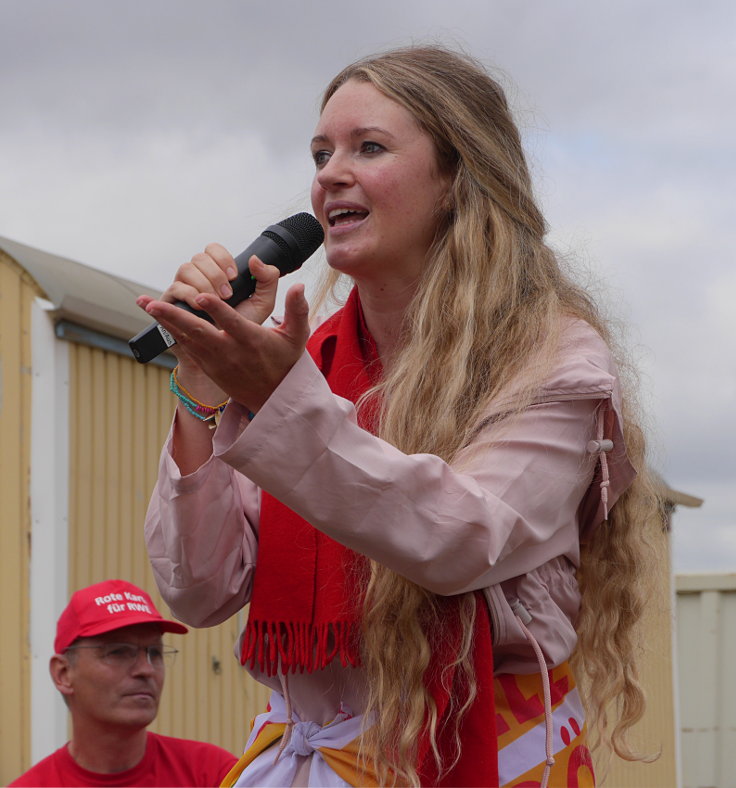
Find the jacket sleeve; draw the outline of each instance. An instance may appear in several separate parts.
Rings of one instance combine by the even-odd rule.
[[[452,466],[433,455],[407,455],[357,426],[353,404],[333,394],[313,361],[305,354],[246,429],[244,415],[237,405],[229,407],[215,436],[214,456],[272,494],[325,534],[381,563],[435,593],[449,595],[492,585],[540,566],[554,556],[566,555],[575,564],[578,558],[577,509],[591,482],[595,460],[586,447],[595,434],[597,413],[607,394],[596,390],[583,397],[562,397],[530,406],[505,428],[501,440],[496,440],[493,423],[486,426]]]
[[[144,531],[152,570],[162,596],[177,617],[194,626],[211,626],[223,621],[240,609],[249,601],[257,552],[257,529],[259,494],[254,484],[220,460],[212,456],[194,473],[182,477],[170,453],[171,432],[161,452],[158,480],[149,504]]]

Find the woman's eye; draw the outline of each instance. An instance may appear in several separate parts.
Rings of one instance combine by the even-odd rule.
[[[324,150],[319,150],[313,152],[312,156],[315,164],[318,168],[324,165],[329,159],[330,155],[328,151]]]
[[[364,153],[375,153],[379,152],[383,150],[383,146],[378,143],[371,141],[364,141],[361,146],[361,151]]]

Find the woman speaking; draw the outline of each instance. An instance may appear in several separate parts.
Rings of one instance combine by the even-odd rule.
[[[311,192],[313,210],[324,230],[328,270],[323,292],[346,280],[348,294],[341,309],[311,331],[302,285],[289,288],[282,322],[270,323],[279,272],[251,258],[256,293],[234,309],[226,303],[235,271],[231,253],[215,243],[182,267],[160,301],[141,296],[138,303],[176,338],[179,364],[171,383],[179,402],[145,525],[149,553],[160,590],[176,615],[194,627],[218,624],[248,605],[248,618],[236,650],[245,668],[273,690],[269,706],[256,720],[244,753],[227,785],[594,785],[588,734],[630,758],[625,732],[643,713],[643,697],[636,680],[634,626],[642,609],[646,529],[655,501],[648,493],[642,435],[620,378],[609,332],[592,299],[566,275],[545,240],[546,224],[535,201],[519,134],[500,86],[472,58],[438,47],[411,47],[371,56],[347,67],[328,85],[311,145],[315,169]],[[178,299],[211,315],[214,325],[172,305]]]

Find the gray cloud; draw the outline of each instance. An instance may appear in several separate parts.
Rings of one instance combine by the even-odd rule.
[[[312,169],[307,150],[322,88],[338,69],[361,54],[414,41],[439,40],[465,48],[499,73],[520,121],[555,246],[588,272],[612,313],[623,316],[643,369],[642,392],[656,429],[655,460],[674,487],[707,499],[702,509],[678,511],[675,517],[675,556],[679,569],[736,567],[734,515],[736,463],[730,437],[736,434],[734,344],[736,329],[733,220],[736,114],[731,97],[736,76],[733,36],[736,8],[729,0],[692,4],[627,0],[603,6],[575,0],[544,4],[506,0],[438,2],[434,0],[375,0],[370,6],[346,9],[321,0],[308,3],[165,0],[123,4],[84,0],[5,0],[0,6],[0,173],[0,234],[162,288],[177,266],[211,239],[241,248],[268,223],[306,206]]]

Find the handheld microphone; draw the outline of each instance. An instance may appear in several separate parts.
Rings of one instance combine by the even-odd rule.
[[[282,276],[296,270],[313,254],[323,241],[324,235],[321,225],[312,215],[304,212],[287,218],[277,224],[267,227],[235,260],[239,275],[230,283],[234,294],[225,301],[231,306],[235,306],[252,295],[255,290],[256,282],[249,269],[248,262],[251,256],[255,255],[266,264],[276,266]],[[136,360],[141,363],[147,363],[177,342],[166,329],[156,322],[129,340],[129,345]],[[176,301],[175,305],[212,323],[212,318],[205,312],[193,309],[186,302]]]

